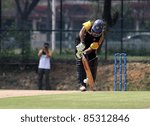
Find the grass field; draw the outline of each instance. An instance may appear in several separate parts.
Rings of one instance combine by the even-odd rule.
[[[66,94],[51,94],[47,95],[29,96],[20,97],[2,98],[0,100],[0,109],[47,109],[133,109],[144,108],[149,109],[150,107],[150,92],[146,91],[136,91],[132,92],[128,91],[126,92],[122,92],[116,91],[118,92],[104,91],[106,92],[103,91],[99,92],[78,92]]]

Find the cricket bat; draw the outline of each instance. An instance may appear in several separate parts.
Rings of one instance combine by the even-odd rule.
[[[87,76],[90,89],[91,90],[93,91],[94,86],[94,82],[92,74],[87,60],[83,54],[82,57],[82,62],[86,73],[86,77]]]

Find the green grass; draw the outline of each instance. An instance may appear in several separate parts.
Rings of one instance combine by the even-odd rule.
[[[150,108],[150,92],[146,91],[139,91],[129,92],[131,91],[123,92],[111,92],[105,91],[107,92],[81,92],[66,94],[56,94],[46,95],[34,96],[20,97],[4,98],[0,99],[0,108],[3,109],[40,109],[38,108],[43,109],[47,108],[50,109],[129,109],[146,108]]]

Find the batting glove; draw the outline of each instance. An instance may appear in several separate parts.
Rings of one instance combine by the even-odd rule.
[[[82,52],[85,48],[85,46],[82,41],[81,43],[79,43],[76,47],[77,52]]]
[[[86,54],[86,52],[84,51],[79,51],[76,53],[76,57],[79,59],[80,59],[83,57],[81,56]]]

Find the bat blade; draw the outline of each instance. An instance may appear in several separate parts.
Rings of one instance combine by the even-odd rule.
[[[82,58],[82,62],[86,73],[86,77],[87,76],[90,89],[91,90],[93,90],[94,84],[94,82],[92,74],[87,60],[83,54]]]

